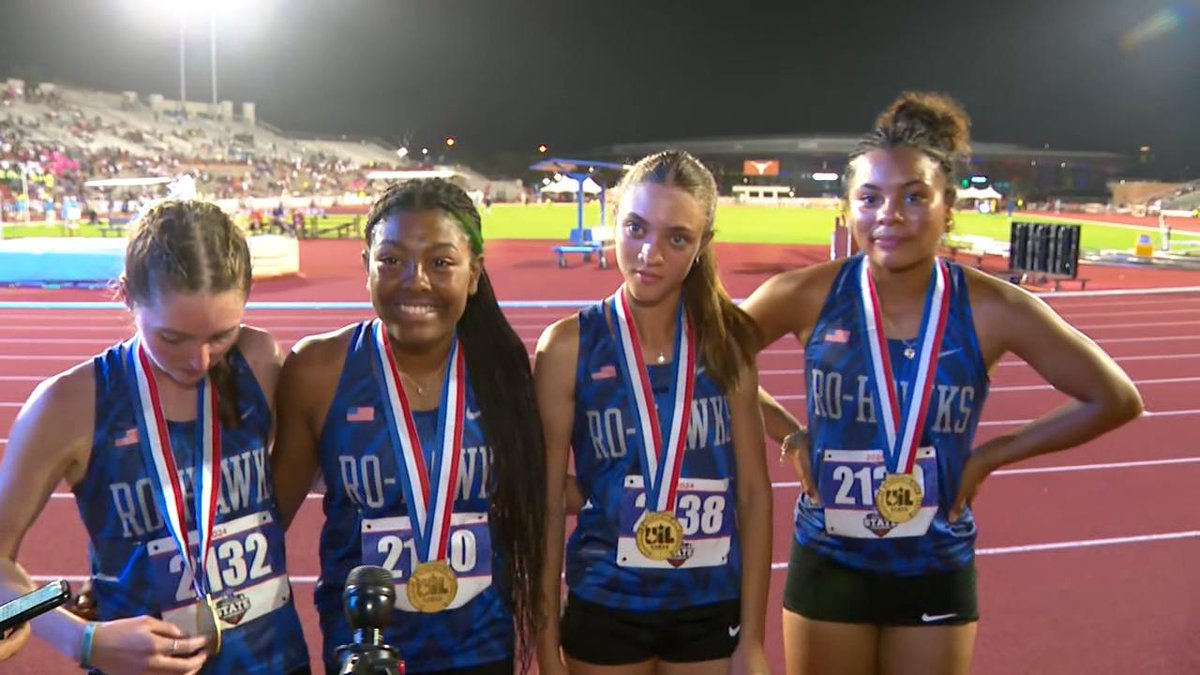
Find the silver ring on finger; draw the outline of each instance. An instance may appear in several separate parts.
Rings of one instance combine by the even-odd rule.
[[[169,654],[173,656],[177,654],[178,639],[173,639],[171,645]]]

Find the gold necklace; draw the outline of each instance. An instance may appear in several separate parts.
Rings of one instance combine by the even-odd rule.
[[[915,343],[919,336],[911,341],[900,338],[889,338],[899,340],[904,346],[903,356],[910,361],[916,356],[916,352]],[[894,328],[894,323],[884,315],[885,327],[890,334]]]
[[[424,396],[426,385],[418,381],[406,372],[401,372],[401,376],[406,380],[416,389],[417,396]],[[439,372],[433,376],[434,381],[442,374],[439,369]]]

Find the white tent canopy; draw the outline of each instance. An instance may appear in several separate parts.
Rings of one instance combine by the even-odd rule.
[[[986,188],[977,188],[973,187],[957,190],[957,199],[994,199],[998,200],[1003,198],[1003,195],[990,186]]]
[[[542,193],[560,194],[562,193],[577,194],[579,190],[579,184],[578,180],[571,178],[565,177],[541,188]],[[593,195],[598,194],[602,191],[602,187],[591,178],[587,177],[583,184],[583,189],[585,193]]]

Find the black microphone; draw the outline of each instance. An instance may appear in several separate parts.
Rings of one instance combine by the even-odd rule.
[[[395,585],[391,572],[381,567],[365,565],[354,568],[348,575],[343,595],[346,616],[353,631],[353,643],[338,648],[340,675],[404,675],[405,668],[399,652],[383,642],[383,630],[390,622],[396,597]]]

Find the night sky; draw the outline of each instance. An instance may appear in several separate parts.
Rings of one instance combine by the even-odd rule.
[[[259,117],[292,132],[373,136],[420,148],[454,134],[463,153],[524,152],[546,142],[555,153],[626,142],[723,135],[860,133],[901,89],[945,90],[966,104],[977,140],[1136,154],[1139,145],[1151,145],[1159,161],[1177,171],[1200,171],[1200,0],[909,1],[740,2],[473,0],[386,1],[382,0],[243,0],[217,14],[219,98],[257,101]],[[0,3],[0,74],[118,90],[179,94],[178,19],[151,0],[19,0]],[[186,47],[189,100],[210,100],[208,16],[196,13]]]

